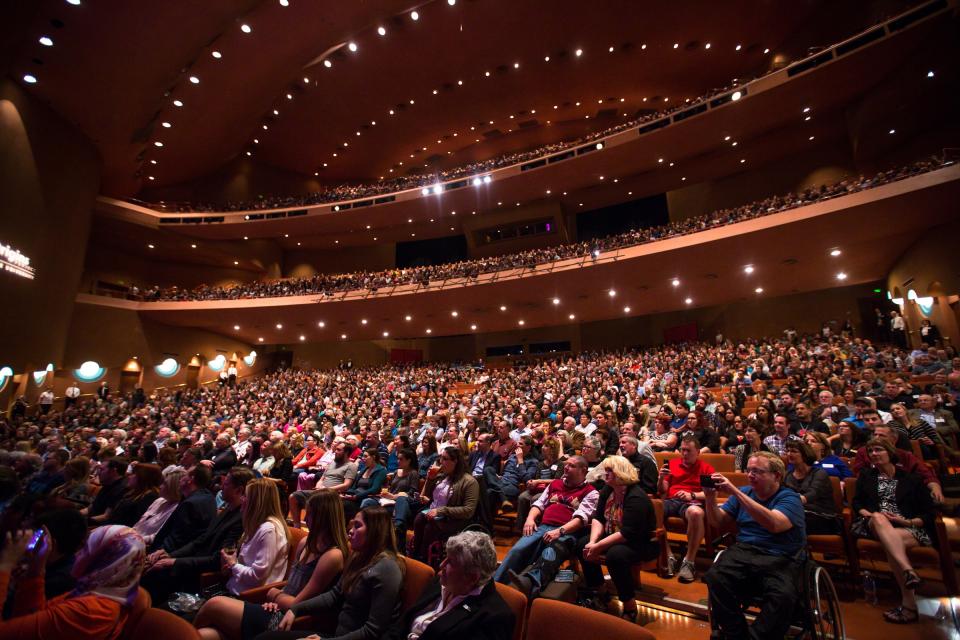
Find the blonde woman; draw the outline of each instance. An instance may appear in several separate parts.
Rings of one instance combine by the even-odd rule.
[[[286,610],[298,603],[313,598],[330,589],[345,567],[349,552],[346,524],[341,499],[336,491],[324,489],[316,492],[307,502],[305,523],[309,528],[309,534],[301,540],[297,549],[295,563],[291,568],[289,577],[282,589],[274,587],[269,590],[264,604],[247,603],[231,597],[217,596],[203,606],[194,623],[204,640],[249,640],[263,632],[276,630]]]
[[[167,471],[163,472],[163,480],[160,487],[159,496],[149,507],[133,527],[141,536],[148,547],[152,544],[155,536],[172,514],[179,504],[182,498],[180,486],[187,473],[182,467],[172,467]]]
[[[286,572],[287,564],[289,532],[281,510],[278,490],[275,484],[267,479],[262,478],[251,481],[247,484],[241,505],[243,530],[239,543],[239,554],[231,553],[226,549],[221,551],[222,567],[229,577],[225,586],[229,592],[236,594],[246,590],[282,580]]]
[[[605,563],[623,607],[622,617],[631,621],[636,621],[638,611],[634,593],[637,586],[633,574],[632,565],[656,558],[660,550],[655,537],[656,517],[653,505],[640,484],[636,468],[624,456],[610,456],[601,463],[606,485],[601,492],[588,537],[581,540],[578,547],[587,587],[598,591],[598,601],[602,603],[607,597],[600,592],[605,583],[601,565]]]

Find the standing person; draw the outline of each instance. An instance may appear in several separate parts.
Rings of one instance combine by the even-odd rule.
[[[722,554],[705,575],[713,617],[723,638],[782,638],[790,625],[792,611],[801,598],[797,586],[802,564],[800,557],[806,544],[804,512],[799,494],[782,485],[786,467],[780,457],[770,452],[757,452],[750,457],[747,469],[749,487],[737,488],[721,474],[712,475],[717,488],[705,488],[707,521],[718,529],[737,523],[737,541]],[[743,613],[743,606],[759,595],[763,597],[761,611],[749,629]],[[716,497],[718,489],[732,494],[722,506],[717,506]]]
[[[38,399],[39,411],[41,415],[47,415],[51,409],[55,398],[53,390],[48,387],[41,392]]]
[[[235,388],[237,384],[237,378],[238,372],[236,364],[236,361],[231,361],[229,365],[227,370],[228,380],[228,384],[231,388]]]
[[[403,559],[398,555],[390,515],[382,507],[368,507],[361,510],[352,521],[349,536],[351,553],[340,579],[333,588],[313,598],[294,604],[286,613],[278,625],[278,630],[259,636],[257,640],[293,640],[305,637],[309,632],[289,630],[297,617],[325,612],[338,612],[336,629],[333,636],[325,636],[325,640],[355,640],[380,638],[398,619],[400,614],[401,592],[405,567]]]
[[[632,622],[636,621],[638,610],[635,596],[636,586],[632,565],[654,559],[660,551],[655,537],[656,517],[652,502],[639,483],[636,468],[622,456],[609,456],[601,464],[605,471],[605,486],[600,493],[589,535],[579,541],[578,552],[581,559],[587,587],[598,591],[604,584],[601,562],[605,564],[622,605],[622,617]]]
[[[68,409],[76,405],[80,396],[80,390],[75,380],[65,389],[64,404],[64,410]]]
[[[892,342],[901,349],[907,349],[906,330],[905,320],[897,310],[890,310],[890,333]]]
[[[685,435],[680,444],[680,456],[669,461],[664,467],[660,482],[660,492],[665,498],[663,503],[664,517],[678,517],[686,520],[687,551],[677,573],[678,581],[684,583],[693,582],[696,578],[695,560],[705,533],[705,514],[703,508],[704,493],[700,481],[701,475],[711,475],[716,472],[711,465],[700,459],[700,444],[693,435]],[[671,554],[668,558],[669,572],[672,576],[675,571],[676,558]]]

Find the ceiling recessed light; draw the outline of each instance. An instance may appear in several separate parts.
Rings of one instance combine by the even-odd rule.
[[[740,162],[742,164],[746,162],[746,160],[745,159],[741,159]]]
[[[834,249],[830,251],[830,255],[834,257],[840,256],[842,252],[841,251],[840,249]]]
[[[454,310],[455,311],[451,311],[451,316],[454,317],[458,317],[458,311]]]
[[[264,342],[264,338],[263,337],[259,337],[258,340],[258,342]]]
[[[416,11],[412,11],[410,14],[411,19],[414,21],[418,21],[419,19],[419,13]]]
[[[755,293],[760,294],[764,291],[762,287],[758,287],[755,289]]]
[[[175,99],[173,102],[174,106],[178,107],[182,107],[184,103],[180,100],[179,99]]]
[[[406,315],[404,320],[408,322],[412,320],[412,316],[410,315]]]
[[[555,296],[552,300],[552,303],[555,305],[559,305],[560,303],[560,299],[556,297]]]
[[[770,51],[770,49],[769,48],[765,48],[763,52],[764,54],[768,54]]]
[[[153,176],[148,176],[148,179],[152,181],[156,180],[155,179],[155,177]]]
[[[470,326],[471,330],[475,330],[477,329],[477,325],[475,324],[471,324]]]
[[[164,121],[161,124],[163,128],[171,128],[172,126],[173,125],[169,122]]]
[[[583,52],[581,48],[580,50],[579,48],[575,50],[575,56],[577,57],[581,57]]]
[[[240,26],[242,32],[248,34],[252,32],[252,28],[247,24],[245,23]]]
[[[685,303],[688,305],[692,304],[693,301],[691,297],[690,299],[689,297],[685,299]]]
[[[428,328],[425,331],[425,333],[430,334],[432,333],[432,329]]]
[[[326,68],[330,68],[332,67],[332,63],[329,59],[325,59],[323,62],[323,64]]]
[[[192,249],[196,249],[197,247],[197,245],[196,244],[192,244],[190,245]]]
[[[752,265],[748,265],[744,267],[744,272],[748,274],[750,274],[754,272],[754,268]]]
[[[194,84],[199,84],[200,81],[198,77],[196,76],[190,76],[189,79],[190,82]]]
[[[364,318],[365,319],[361,319],[361,324],[364,325],[368,324],[368,320]]]
[[[931,70],[927,72],[926,77],[929,78],[934,78],[935,76],[935,72],[932,70]]]
[[[712,46],[711,43],[706,43],[705,45],[705,49],[709,50],[711,47]]]
[[[500,307],[500,311],[503,312],[504,312],[507,310],[507,306],[505,305],[501,305]]]
[[[43,36],[39,38],[39,43],[44,46],[50,47],[54,45],[52,38],[51,38],[47,36]]]
[[[300,341],[304,341],[306,340],[306,336],[304,335],[300,335],[299,337]]]
[[[276,325],[276,329],[281,330],[283,327],[284,326],[280,323],[277,323]]]
[[[839,272],[838,274],[837,272],[836,278],[841,281],[842,281],[848,278],[847,274],[843,272]]]
[[[677,49],[679,48],[679,44],[678,43],[674,43],[673,45],[673,49]]]
[[[519,320],[518,321],[518,325],[523,326],[525,323],[526,322],[522,319],[521,319]]]
[[[570,320],[574,320],[575,318],[575,314],[572,313],[568,315],[568,317]]]
[[[677,287],[680,285],[680,281],[678,278],[674,278],[671,282],[672,286]]]
[[[344,340],[347,339],[347,334],[341,334],[340,338]]]
[[[239,264],[239,261],[236,261],[236,260],[232,263],[236,266],[240,265]]]
[[[896,130],[892,128],[888,130],[888,134],[892,135],[896,133]]]
[[[215,50],[211,52],[212,57],[216,59],[221,59],[222,55],[220,51],[216,50]]]
[[[740,91],[735,91],[731,96],[731,100],[734,101],[738,101],[742,96],[742,92]]]
[[[384,331],[383,330],[382,335],[384,338],[389,337],[389,333],[388,331]]]
[[[240,330],[240,325],[234,325],[234,330]]]
[[[288,7],[289,5],[289,0],[279,0],[279,4],[284,7]]]
[[[386,35],[386,31],[385,27],[381,26],[377,27],[377,31],[380,36],[384,36]]]
[[[608,292],[608,296],[611,297],[611,298],[616,296],[616,290],[612,289],[611,288]]]
[[[630,313],[631,309],[631,307],[627,306],[625,306],[623,310],[626,313]]]
[[[809,141],[813,141],[815,140],[815,136],[811,135],[808,139]]]
[[[348,48],[351,52],[355,52],[359,49],[358,48],[357,44],[355,42],[352,42],[348,43]]]
[[[325,322],[323,321],[319,321],[318,323],[318,327],[321,328],[325,328]]]
[[[149,244],[147,245],[149,249],[154,249],[155,247],[155,245],[151,244]]]

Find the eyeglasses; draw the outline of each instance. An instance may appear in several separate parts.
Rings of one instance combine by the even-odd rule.
[[[745,470],[747,475],[764,475],[772,472],[766,469],[762,469],[754,467],[749,467]]]

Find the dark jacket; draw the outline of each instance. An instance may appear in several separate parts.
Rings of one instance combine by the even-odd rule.
[[[484,468],[488,467],[492,467],[499,471],[501,466],[501,456],[491,447],[484,456],[485,460],[484,464]],[[467,472],[472,474],[481,456],[481,452],[475,449],[470,455],[468,459],[466,468]]]
[[[218,571],[220,567],[220,551],[225,545],[236,542],[240,537],[243,530],[241,508],[225,509],[218,515],[203,534],[189,543],[173,551],[169,555],[177,560],[174,565],[175,573],[197,574],[208,571]]]
[[[130,497],[125,497],[116,504],[106,524],[117,524],[129,527],[133,527],[144,514],[151,505],[159,496],[158,491],[150,491],[136,498]]]
[[[924,526],[932,541],[937,539],[934,525],[935,511],[931,495],[921,476],[915,473],[909,473],[896,466],[895,478],[897,482],[895,501],[899,510],[905,518],[923,518]],[[858,519],[861,508],[874,513],[880,509],[878,486],[879,471],[874,468],[865,468],[860,471],[856,485],[856,492],[852,505],[854,517]]]
[[[637,469],[640,485],[646,493],[653,494],[657,493],[658,470],[655,462],[648,457],[640,454],[639,451],[630,456],[626,459]]]
[[[802,481],[797,479],[792,472],[788,472],[783,481],[784,485],[794,490],[807,500],[804,506],[805,510],[824,515],[836,516],[836,508],[833,498],[833,486],[828,473],[820,468],[812,467]]]
[[[109,485],[102,486],[99,492],[94,499],[88,511],[90,517],[102,515],[108,510],[116,506],[118,502],[122,499],[126,490],[126,481],[122,478]]]
[[[343,592],[341,580],[327,592],[295,604],[291,608],[295,615],[299,616],[339,611],[335,637],[324,636],[325,640],[377,640],[396,623],[400,613],[401,592],[403,581],[403,573],[395,558],[384,555],[365,570],[353,583],[348,591]]]
[[[237,465],[237,457],[233,448],[229,446],[222,450],[214,450],[210,456],[214,464],[214,475],[220,475],[225,473],[231,468]]]
[[[458,640],[511,640],[517,622],[515,615],[497,591],[495,583],[491,580],[484,587],[479,594],[465,598],[459,605],[432,621],[420,636],[420,640],[443,640],[454,637]],[[389,629],[384,636],[384,640],[403,640],[407,637],[414,620],[421,615],[436,608],[441,596],[440,577],[436,577],[424,590],[417,602],[405,612],[399,622]]]
[[[162,549],[169,552],[176,550],[185,545],[201,531],[206,531],[217,515],[215,497],[208,489],[200,489],[181,501],[173,512],[156,534],[150,550]]]
[[[628,486],[625,492],[620,532],[624,537],[628,546],[635,548],[641,548],[651,543],[655,536],[656,524],[656,514],[653,504],[640,483]],[[613,493],[612,487],[606,486],[601,490],[597,506],[594,512],[594,518],[602,524],[606,524],[606,506]]]

